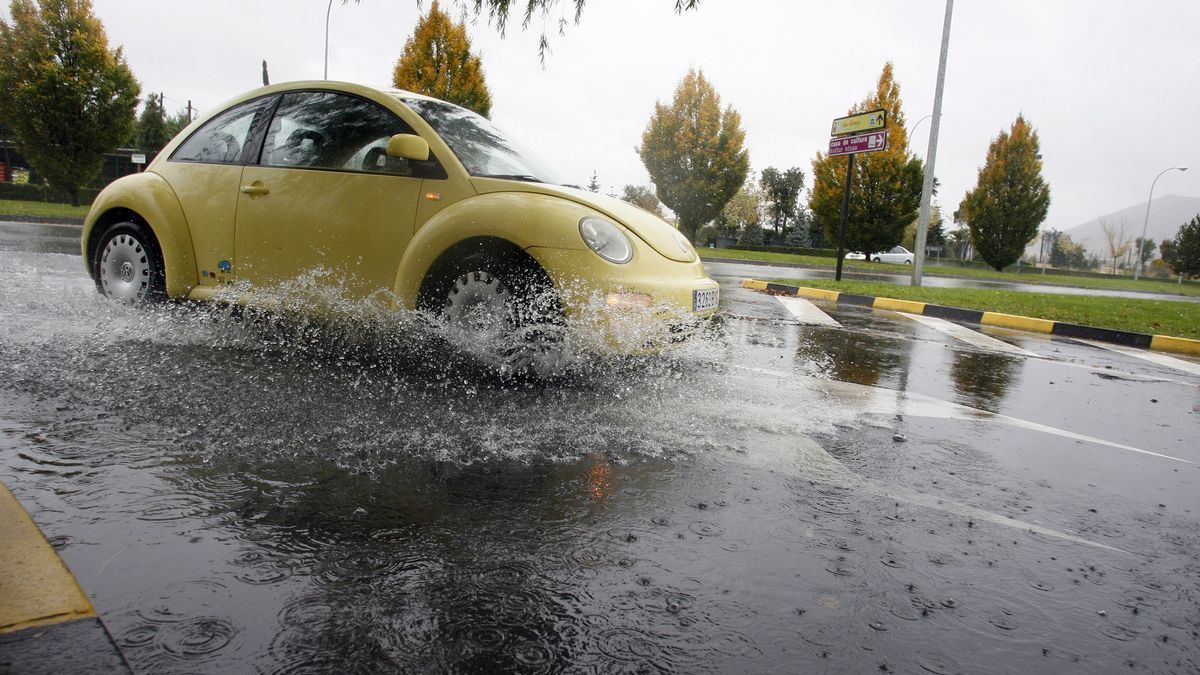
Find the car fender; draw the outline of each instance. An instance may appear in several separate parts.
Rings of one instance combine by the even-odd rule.
[[[576,202],[542,194],[517,192],[501,192],[472,196],[443,209],[424,223],[416,233],[402,256],[394,288],[398,300],[405,308],[414,308],[424,279],[434,264],[448,249],[466,240],[479,238],[504,240],[532,254],[531,249],[587,249],[578,231],[578,223],[583,217],[597,214],[594,210]]]
[[[124,177],[110,184],[97,196],[85,221],[81,239],[81,248],[88,275],[92,276],[93,249],[95,244],[93,233],[99,234],[111,224],[124,221],[132,217],[140,219],[153,232],[163,256],[167,296],[172,298],[186,296],[197,283],[198,276],[190,230],[183,211],[170,185],[158,173],[144,172]]]

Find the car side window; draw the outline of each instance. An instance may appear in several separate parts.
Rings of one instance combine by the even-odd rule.
[[[190,135],[169,158],[173,161],[178,161],[220,164],[240,164],[257,115],[268,108],[274,98],[269,96],[253,100],[234,107],[212,119]]]
[[[445,172],[432,156],[429,161],[419,162],[390,157],[386,153],[387,142],[393,134],[414,134],[410,126],[390,111],[368,100],[340,93],[314,91],[291,93],[284,95],[268,128],[260,160],[263,166],[302,168],[374,173],[427,178],[445,178]]]

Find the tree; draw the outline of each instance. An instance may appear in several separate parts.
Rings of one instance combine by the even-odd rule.
[[[170,139],[167,132],[167,123],[164,110],[161,103],[161,99],[158,95],[152,94],[145,99],[142,112],[138,119],[134,139],[134,146],[142,150],[152,157],[157,154]]]
[[[596,193],[600,192],[600,185],[598,181],[598,174],[594,169],[592,176],[586,189],[591,192]]]
[[[1174,270],[1180,267],[1179,262],[1175,239],[1164,239],[1159,245],[1160,257],[1164,264],[1168,266],[1175,274],[1180,274]]]
[[[1027,245],[1036,237],[1040,225],[1045,219],[1050,202],[1050,189],[1041,176],[1042,166],[1038,133],[1022,116],[1018,116],[1008,132],[1002,131],[990,144],[985,165],[979,171],[976,187],[965,194],[959,209],[971,232],[972,244],[983,259],[998,271],[1017,261]]]
[[[646,186],[627,184],[623,189],[621,199],[661,217],[664,215],[659,201],[652,188]]]
[[[734,195],[725,206],[717,219],[722,233],[728,235],[735,235],[740,232],[744,233],[750,227],[759,228],[762,217],[762,206],[763,200],[762,193],[756,188],[752,180],[746,182]]]
[[[437,0],[431,3],[429,13],[418,21],[412,36],[405,43],[402,54],[394,67],[393,86],[427,95],[466,107],[486,117],[490,114],[492,103],[491,95],[485,81],[481,58],[470,51],[471,46],[464,22],[453,23],[448,15],[439,9]]]
[[[885,64],[874,91],[848,110],[848,115],[879,109],[887,110],[887,146],[884,150],[856,156],[848,217],[846,243],[848,250],[869,253],[884,250],[901,242],[905,226],[917,217],[923,180],[923,164],[908,149],[899,85],[895,81],[891,62]],[[810,210],[823,227],[825,238],[832,242],[838,241],[848,158],[827,156],[818,152],[812,162],[813,186],[809,203]]]
[[[1046,234],[1049,264],[1056,268],[1077,269],[1087,268],[1087,256],[1085,248],[1080,244],[1075,242],[1068,234],[1055,230],[1050,230]]]
[[[476,16],[487,13],[489,24],[494,24],[503,38],[508,25],[509,13],[513,6],[518,7],[523,18],[521,26],[524,31],[532,24],[545,26],[550,25],[556,26],[559,33],[563,34],[568,23],[565,12],[560,10],[558,16],[554,17],[554,10],[561,4],[563,0],[525,0],[523,9],[521,3],[510,0],[463,0],[464,4],[470,7]],[[676,13],[696,8],[701,0],[675,0],[674,4]],[[544,64],[546,53],[551,45],[544,29],[539,40],[538,55]],[[577,25],[582,15],[586,0],[569,0],[569,4],[574,6],[573,22]]]
[[[773,167],[762,170],[760,181],[762,196],[774,230],[777,236],[783,234],[787,227],[788,218],[795,219],[798,202],[805,179],[804,173],[799,167],[792,167],[783,172]]]
[[[658,102],[637,150],[656,188],[661,201],[677,215],[680,229],[691,240],[700,226],[716,217],[745,180],[749,170],[749,152],[743,147],[745,134],[741,126],[740,116],[730,105],[721,111],[720,97],[701,71],[689,70],[676,89],[672,103],[668,105]]]
[[[1200,276],[1200,214],[1190,221],[1182,225],[1174,238],[1170,250],[1171,256],[1169,260],[1165,252],[1163,256],[1174,273],[1191,277]]]
[[[13,0],[10,7],[12,25],[0,19],[0,102],[0,120],[13,131],[17,145],[30,163],[51,185],[69,194],[73,205],[79,203],[79,188],[97,177],[106,154],[131,137],[140,89],[119,48],[110,51],[102,23],[92,12],[90,0],[28,0]]]
[[[1112,264],[1112,272],[1116,274],[1118,267],[1118,258],[1125,255],[1131,246],[1131,242],[1127,233],[1128,223],[1123,219],[1116,223],[1102,218],[1098,220],[1106,241],[1106,245]]]
[[[192,121],[188,118],[188,114],[184,112],[180,112],[169,116],[165,122],[165,132],[169,140],[172,139]]]
[[[1157,245],[1152,238],[1147,238],[1143,240],[1141,237],[1136,237],[1133,242],[1133,247],[1132,252],[1135,258],[1139,257],[1140,251],[1140,259],[1138,262],[1143,266],[1149,263],[1154,257]]]

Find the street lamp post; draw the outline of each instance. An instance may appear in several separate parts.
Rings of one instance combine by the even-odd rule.
[[[324,75],[323,79],[328,79],[328,57],[329,35],[329,23],[332,4],[333,0],[329,0],[325,25],[324,63]]]
[[[1144,249],[1148,224],[1148,219],[1155,186],[1159,178],[1164,174],[1172,170],[1177,170],[1184,172],[1188,170],[1188,166],[1176,166],[1165,169],[1157,175],[1152,184],[1149,195],[1142,233],[1141,237],[1138,243],[1138,255],[1135,267],[1134,281],[1138,280],[1141,272],[1144,267]]]
[[[909,126],[906,132],[905,140],[911,144],[911,135],[914,130],[918,127],[920,123],[928,119],[932,119],[932,113],[917,120],[916,122]]]

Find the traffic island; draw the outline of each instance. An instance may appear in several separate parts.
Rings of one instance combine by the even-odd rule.
[[[0,569],[0,673],[129,673],[129,668],[76,580],[35,523],[6,486],[0,484]]]
[[[777,295],[793,296],[833,303],[878,309],[898,311],[944,319],[956,322],[1000,327],[1038,333],[1110,343],[1135,348],[1200,356],[1200,340],[1086,326],[1072,323],[904,300],[853,294],[830,290],[795,286],[750,279],[742,281],[742,287]]]

